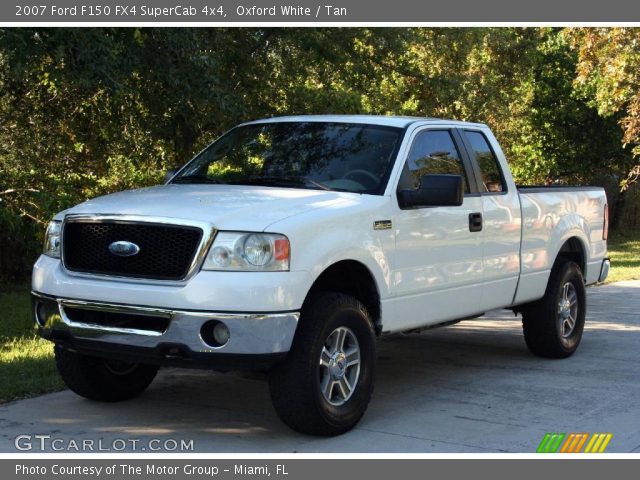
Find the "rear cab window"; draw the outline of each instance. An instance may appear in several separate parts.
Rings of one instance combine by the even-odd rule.
[[[470,150],[469,154],[476,160],[480,175],[480,188],[481,192],[490,193],[499,193],[507,191],[506,184],[502,171],[497,158],[486,137],[482,132],[473,130],[464,130],[464,134],[466,138]]]

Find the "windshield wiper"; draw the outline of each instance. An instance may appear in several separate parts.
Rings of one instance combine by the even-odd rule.
[[[170,183],[200,184],[222,184],[223,182],[206,176],[196,175],[184,175],[186,176],[181,176],[173,179]]]
[[[320,182],[310,179],[307,178],[306,181],[311,184],[319,188],[320,189],[329,191],[332,190],[330,187],[321,182]]]
[[[255,185],[290,187],[307,187],[312,186],[318,189],[327,190],[331,190],[330,187],[317,181],[301,176],[253,176],[242,180],[241,183],[245,183]]]
[[[239,181],[239,182],[254,185],[277,186],[304,186],[305,184],[304,180],[299,177],[291,176],[262,176],[257,175],[253,176],[250,176]]]

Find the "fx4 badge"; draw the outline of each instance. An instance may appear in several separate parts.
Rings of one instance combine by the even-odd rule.
[[[387,230],[392,228],[392,221],[390,220],[377,220],[379,221],[374,221],[374,227],[373,225],[374,230]]]

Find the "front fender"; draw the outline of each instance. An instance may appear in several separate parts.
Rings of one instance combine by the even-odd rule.
[[[389,256],[393,250],[395,241],[393,229],[374,230],[374,222],[380,220],[391,220],[389,197],[377,197],[369,196],[366,201],[355,201],[348,205],[341,205],[334,208],[320,209],[302,216],[295,216],[268,226],[269,231],[283,233],[288,236],[291,244],[291,271],[303,270],[309,272],[311,284],[330,266],[340,261],[351,260],[360,262],[370,271],[376,282],[381,299],[389,297],[392,278]]]

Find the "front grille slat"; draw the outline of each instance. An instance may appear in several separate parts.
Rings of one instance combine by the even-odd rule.
[[[67,317],[71,321],[89,325],[116,328],[122,328],[140,330],[163,333],[167,330],[170,320],[168,317],[121,312],[102,311],[65,306],[64,311]]]
[[[107,220],[101,221],[89,221],[76,220],[65,222],[63,234],[63,258],[65,267],[71,271],[94,274],[176,281],[185,278],[196,255],[203,235],[202,229],[196,227],[177,225]],[[127,257],[117,256],[109,251],[109,245],[118,241],[126,241],[134,243],[139,246],[139,252],[135,255]]]

